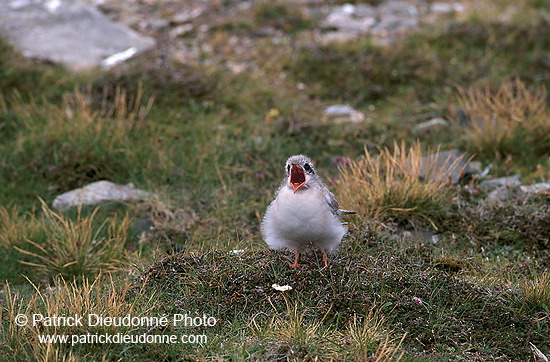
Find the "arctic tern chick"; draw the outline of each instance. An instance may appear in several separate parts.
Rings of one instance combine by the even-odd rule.
[[[334,196],[325,185],[314,169],[311,159],[303,155],[295,155],[288,159],[285,166],[286,176],[277,191],[276,196],[267,209],[262,222],[261,231],[265,242],[273,249],[280,249],[285,247],[295,250],[295,262],[289,265],[293,268],[298,267],[300,254],[307,247],[311,245],[323,251],[323,260],[325,267],[328,267],[328,258],[327,253],[337,248],[348,228],[340,220],[341,215],[354,214],[356,212],[339,209],[338,204]]]

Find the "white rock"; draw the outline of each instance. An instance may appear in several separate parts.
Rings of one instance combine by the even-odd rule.
[[[136,188],[132,185],[121,185],[113,183],[109,181],[97,181],[81,188],[66,192],[56,197],[53,202],[53,207],[61,210],[65,210],[71,207],[83,205],[96,205],[111,201],[136,201],[153,197],[153,194]]]
[[[535,193],[540,193],[546,191],[550,191],[550,183],[538,183],[533,185],[525,186],[520,186],[520,189],[524,192],[530,194]]]
[[[450,122],[442,118],[434,118],[430,120],[416,125],[412,129],[412,133],[416,135],[427,135],[431,133],[435,133],[439,132],[443,129],[447,129],[451,126]]]
[[[521,185],[520,176],[521,175],[517,174],[516,175],[487,180],[485,180],[480,183],[480,187],[486,190],[494,190],[503,186],[515,187]]]
[[[348,105],[331,105],[326,108],[324,112],[324,120],[328,120],[334,123],[356,123],[361,122],[365,120],[365,115],[361,112],[356,110],[352,107]]]
[[[173,24],[181,24],[189,22],[195,19],[201,15],[206,9],[207,8],[201,6],[193,9],[187,9],[175,15],[170,19]]]
[[[123,25],[112,21],[105,15],[95,8],[86,4],[81,0],[35,0],[31,1],[17,0],[0,0],[0,34],[19,51],[26,56],[44,59],[63,64],[75,71],[87,71],[100,66],[102,61],[114,55],[130,55],[129,49],[133,49],[131,55],[142,52],[153,47],[156,43],[153,38],[143,36]]]
[[[504,201],[510,199],[520,199],[525,197],[525,193],[517,186],[503,185],[490,192],[486,199],[493,201]]]
[[[509,199],[519,199],[531,195],[550,191],[550,183],[539,183],[526,186],[521,184],[519,175],[515,175],[513,176],[500,178],[492,180],[488,180],[481,183],[480,186],[489,189],[494,188],[487,197],[491,201],[499,200],[503,201]]]
[[[439,2],[435,2],[431,4],[430,8],[431,12],[444,15],[445,14],[450,14],[454,12],[462,12],[464,9],[463,5],[457,2],[453,3]]]

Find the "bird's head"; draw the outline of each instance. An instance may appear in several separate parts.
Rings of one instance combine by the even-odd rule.
[[[307,156],[301,155],[296,155],[289,158],[286,163],[286,173],[289,184],[294,190],[295,193],[301,188],[307,185],[312,176],[315,175],[315,170],[312,161]]]

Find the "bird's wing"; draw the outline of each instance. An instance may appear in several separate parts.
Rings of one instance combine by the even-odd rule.
[[[357,212],[355,211],[347,210],[343,209],[339,209],[340,215],[344,215],[357,214]]]
[[[339,206],[337,201],[333,194],[323,185],[322,190],[325,197],[325,199],[331,210],[333,214],[337,215],[339,217],[343,215],[357,214],[357,212],[349,210],[339,209]]]
[[[331,210],[334,215],[340,216],[338,203],[336,199],[332,193],[323,185],[322,189],[325,199]]]

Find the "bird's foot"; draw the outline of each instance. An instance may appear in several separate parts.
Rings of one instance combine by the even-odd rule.
[[[299,262],[300,252],[296,250],[295,253],[295,261],[292,265],[289,261],[289,266],[294,269],[296,269],[299,265],[298,260]]]
[[[323,252],[323,259],[324,267],[326,268],[330,268],[331,266],[330,264],[329,266],[328,260],[328,256],[326,252]]]

